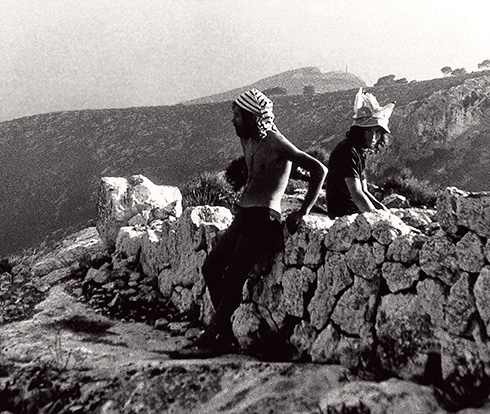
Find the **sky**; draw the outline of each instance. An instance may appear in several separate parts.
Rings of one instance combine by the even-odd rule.
[[[425,80],[443,76],[440,69],[445,66],[475,71],[479,62],[490,58],[490,1],[484,0],[152,0],[2,0],[0,19],[0,120],[51,111],[159,105],[170,105],[248,85],[260,79],[293,69],[315,66],[324,71],[349,71],[372,86],[380,77],[391,74],[409,80]]]

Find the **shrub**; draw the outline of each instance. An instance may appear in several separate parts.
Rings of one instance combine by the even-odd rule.
[[[437,188],[425,180],[420,180],[412,176],[410,172],[404,171],[398,176],[393,176],[387,179],[381,186],[380,190],[384,197],[390,194],[395,193],[402,195],[406,197],[411,207],[425,207],[434,208],[437,200]]]
[[[224,173],[220,172],[204,172],[184,185],[182,189],[183,205],[184,209],[191,206],[200,206],[205,205],[218,206],[222,206],[233,209],[238,205],[238,193],[234,191],[230,184],[225,179]]]
[[[284,89],[286,88],[276,86],[276,87],[269,88],[262,91],[266,96],[279,95],[287,95],[288,93],[287,89]]]
[[[323,165],[327,166],[330,155],[330,152],[329,152],[323,148],[319,147],[312,147],[305,151],[305,152],[320,161]],[[290,179],[298,180],[309,181],[309,173],[296,165],[293,164],[290,176]]]
[[[247,177],[247,170],[244,156],[240,156],[231,162],[228,166],[225,171],[225,176],[227,181],[232,187],[236,191],[240,190],[246,183]]]
[[[328,163],[330,156],[330,152],[323,148],[319,147],[312,147],[306,151],[307,153],[318,160],[327,167]]]
[[[292,195],[296,193],[297,191],[295,190],[300,190],[306,189],[306,186],[303,180],[291,179],[289,179],[288,184],[285,191],[285,194]]]

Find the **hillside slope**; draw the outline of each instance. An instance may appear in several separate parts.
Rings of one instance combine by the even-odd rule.
[[[181,185],[194,174],[207,170],[222,170],[242,152],[231,123],[230,102],[209,104],[148,107],[112,110],[93,110],[51,113],[0,123],[0,187],[3,191],[0,200],[0,256],[36,244],[54,231],[84,224],[95,217],[96,193],[100,176],[125,176],[142,173],[157,184]],[[472,191],[489,190],[490,177],[490,71],[454,77],[370,89],[383,104],[396,99],[397,103],[391,123],[395,141],[387,150],[371,159],[371,169],[379,182],[404,168],[410,168],[415,176],[429,180],[442,186],[453,185]],[[356,89],[308,96],[283,96],[274,98],[278,128],[302,150],[316,145],[330,150],[344,135],[352,121],[352,105]]]
[[[213,103],[232,100],[241,93],[252,88],[256,88],[263,91],[268,89],[281,88],[286,92],[285,95],[302,95],[305,86],[313,87],[316,93],[324,93],[363,87],[367,84],[353,74],[344,72],[334,71],[323,73],[316,67],[306,67],[285,72],[269,77],[260,80],[249,85],[222,93],[196,99],[183,103],[186,104]]]

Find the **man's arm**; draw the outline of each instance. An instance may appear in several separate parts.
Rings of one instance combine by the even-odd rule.
[[[310,176],[307,193],[299,210],[290,214],[286,221],[289,231],[293,234],[297,229],[299,223],[303,216],[308,215],[317,199],[327,174],[327,168],[319,161],[305,152],[300,150],[285,138],[278,134],[278,151],[279,155],[287,159],[296,165],[309,172]]]

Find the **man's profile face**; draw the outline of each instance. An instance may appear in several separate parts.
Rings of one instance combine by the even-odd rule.
[[[232,122],[235,128],[236,133],[238,137],[243,138],[247,138],[251,137],[254,131],[255,126],[253,122],[253,116],[245,116],[248,114],[244,114],[244,111],[237,105],[233,103],[233,115]]]

